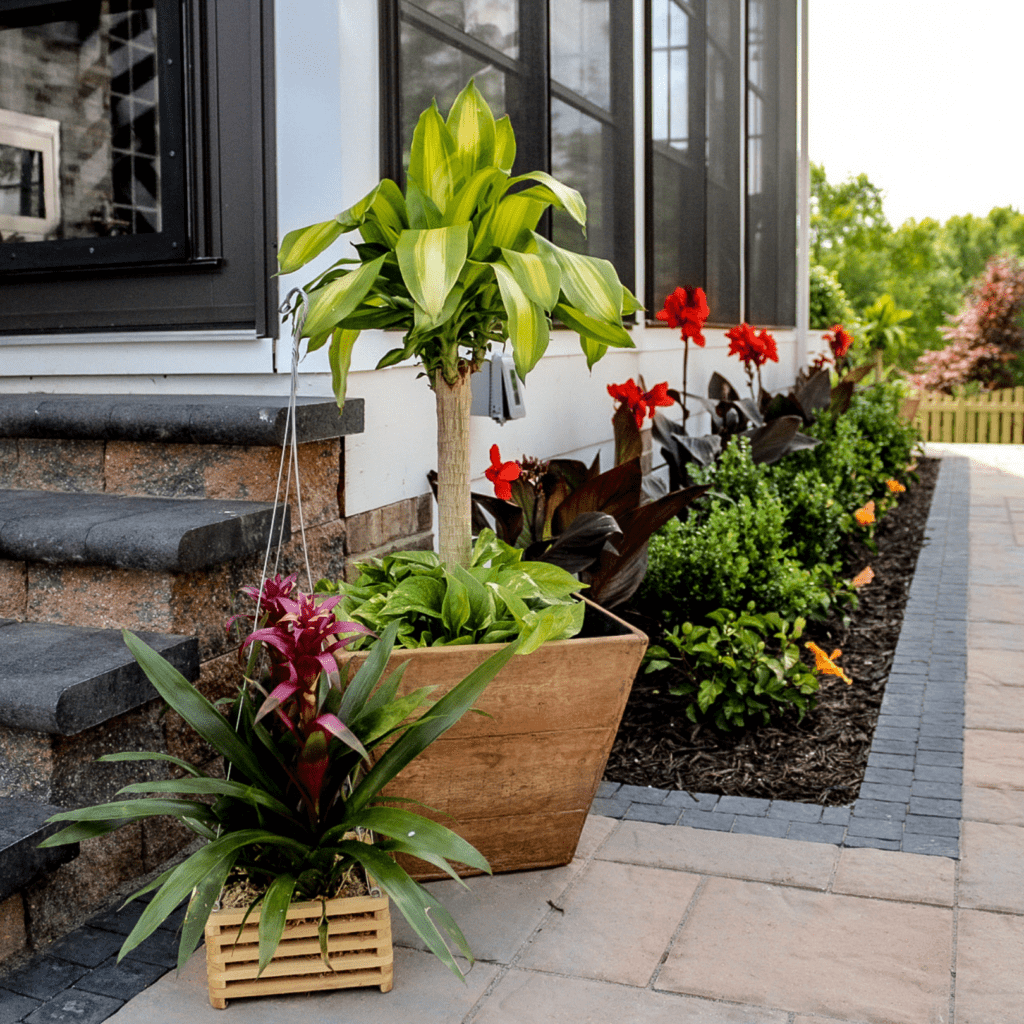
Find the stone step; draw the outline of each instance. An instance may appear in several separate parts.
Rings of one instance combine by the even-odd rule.
[[[157,697],[156,692],[129,651],[119,630],[0,619],[0,725],[43,733],[70,736],[114,718]],[[191,682],[200,676],[197,638],[141,631],[135,635],[157,651]]]
[[[43,850],[37,848],[39,843],[62,827],[58,824],[46,825],[45,820],[62,808],[27,799],[12,797],[0,797],[0,903],[19,893],[39,877],[76,858],[79,852],[79,844],[74,844]]]
[[[0,394],[0,437],[14,438],[118,441],[254,446],[279,446],[284,443],[288,397],[213,395],[54,395],[36,394]],[[296,422],[298,443],[329,440],[364,431],[364,400],[350,397],[340,413],[333,399],[302,397],[296,399]]]
[[[0,559],[57,564],[89,564],[125,569],[165,570],[182,573],[196,571],[264,550],[272,535],[277,539],[273,506],[264,503],[230,500],[135,497],[109,494],[0,489]],[[290,539],[289,511],[284,509],[284,540]]]

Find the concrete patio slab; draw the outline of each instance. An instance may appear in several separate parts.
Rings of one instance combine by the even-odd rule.
[[[884,1024],[932,1024],[946,1019],[950,993],[953,922],[952,910],[807,891],[730,879],[710,879],[690,914],[655,984],[655,988],[799,1012]]]
[[[998,911],[1024,915],[1024,827],[966,820],[963,824],[962,854],[959,901],[961,907]]]
[[[963,812],[963,819],[1011,825],[1024,826],[1024,792],[985,788],[965,785],[962,792]]]
[[[868,849],[843,849],[841,853],[832,888],[835,893],[945,906],[953,906],[956,875],[955,862],[945,858]]]
[[[1017,733],[977,729],[966,729],[964,741],[964,784],[988,788],[1024,791],[1024,739]]]
[[[964,910],[958,916],[958,938],[956,964],[955,1024],[1019,1024],[1024,1006],[1024,972],[1020,969],[1024,961],[1024,918],[978,911]]]

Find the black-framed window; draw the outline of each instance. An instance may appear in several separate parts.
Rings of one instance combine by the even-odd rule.
[[[95,83],[93,131],[110,142],[110,217],[98,204],[93,236],[0,244],[0,346],[5,336],[138,330],[141,339],[147,330],[253,330],[258,336],[276,332],[276,194],[274,136],[273,0],[80,0],[48,4],[37,0],[0,0],[0,17],[37,24],[64,25],[68,51],[82,47],[75,21],[88,7],[109,18],[126,13],[130,23],[121,30],[121,57],[88,63],[84,84]],[[37,266],[12,269],[11,251],[40,252],[48,248],[65,256],[52,261],[40,254]],[[60,79],[61,62],[41,61],[32,71],[43,84]],[[153,141],[160,161],[147,165]],[[153,104],[153,129],[150,133],[148,103]],[[147,74],[151,67],[157,70],[151,87]],[[25,202],[35,199],[29,183]]]
[[[380,0],[382,88],[382,173],[401,182],[416,119],[434,97],[445,112],[461,88],[473,77],[497,117],[508,113],[517,136],[516,172],[545,169],[583,194],[588,207],[587,238],[568,217],[557,211],[545,226],[555,241],[572,249],[612,260],[624,282],[631,286],[634,277],[632,5],[613,0]]]
[[[648,7],[647,254],[647,308],[656,311],[675,286],[702,287],[707,291],[712,323],[733,324],[741,318],[764,325],[781,326],[795,323],[796,195],[796,0],[652,0]]]
[[[0,158],[0,266],[3,270],[184,260],[190,256],[187,231],[184,136],[183,39],[179,4],[146,0],[71,0],[46,4],[36,0],[4,0],[0,5]]]

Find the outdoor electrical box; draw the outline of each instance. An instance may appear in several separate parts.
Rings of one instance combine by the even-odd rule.
[[[501,424],[508,420],[522,418],[526,413],[521,382],[516,373],[512,355],[494,354],[471,379],[472,395],[471,415],[489,416]]]

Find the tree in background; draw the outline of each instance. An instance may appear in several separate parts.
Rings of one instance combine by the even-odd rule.
[[[909,219],[895,230],[884,216],[882,191],[863,173],[840,184],[829,183],[823,166],[811,164],[812,316],[821,281],[814,264],[832,273],[860,320],[871,320],[866,311],[884,295],[890,295],[897,309],[910,310],[913,315],[900,325],[903,333],[898,345],[885,346],[885,360],[911,370],[922,353],[946,344],[944,333],[970,282],[981,274],[990,258],[1001,253],[1024,256],[1024,215],[1010,207],[994,208],[985,218],[969,214],[950,218],[945,224],[931,218]]]
[[[817,263],[812,263],[810,269],[810,308],[809,325],[811,329],[829,330],[836,323],[852,326],[857,318],[843,288],[834,272]]]
[[[1013,257],[1005,256],[990,259],[983,273],[975,283],[961,310],[944,333],[948,345],[942,350],[925,352],[920,359],[921,372],[910,377],[911,384],[922,389],[950,393],[973,384],[984,389],[1012,386],[1024,383],[1024,325],[1021,320],[1024,309],[1024,263]]]

